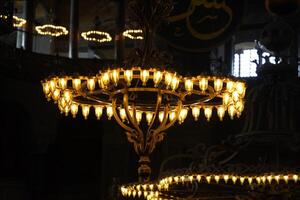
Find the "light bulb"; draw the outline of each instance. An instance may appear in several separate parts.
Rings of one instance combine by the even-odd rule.
[[[59,98],[58,103],[61,108],[64,109],[67,104],[65,99],[63,98]]]
[[[186,108],[182,108],[180,111],[178,119],[179,120],[179,124],[183,123],[186,118],[188,113],[188,109]]]
[[[136,111],[135,115],[136,121],[138,124],[141,122],[142,118],[142,113],[144,112],[140,111]]]
[[[49,94],[50,92],[50,87],[49,82],[46,82],[42,84],[43,88],[43,91],[45,95]]]
[[[220,106],[218,107],[217,108],[217,113],[220,120],[221,122],[223,120],[225,113],[225,107],[224,106]]]
[[[267,176],[267,179],[270,185],[272,182],[273,177],[274,176],[271,175]]]
[[[210,119],[212,115],[212,107],[205,107],[204,109],[204,113],[207,120],[208,121],[210,121]]]
[[[231,101],[231,97],[229,93],[224,93],[223,96],[223,105],[227,106],[230,102]]]
[[[261,183],[261,178],[260,177],[256,177],[256,181],[258,185],[259,184]]]
[[[201,180],[201,175],[197,175],[197,181],[200,182]]]
[[[240,113],[242,113],[242,112],[244,109],[244,103],[241,101],[239,101],[235,103],[236,110]]]
[[[175,184],[176,183],[180,182],[179,181],[179,177],[178,176],[174,177]]]
[[[233,119],[236,113],[236,110],[234,106],[232,105],[231,104],[228,108],[228,113],[231,119]]]
[[[75,118],[78,112],[78,104],[74,103],[72,103],[70,107],[71,115],[72,113],[73,118]]]
[[[59,99],[60,95],[60,90],[59,89],[55,89],[52,94],[52,97],[54,101],[57,101]]]
[[[66,89],[67,87],[67,80],[64,78],[60,78],[58,82],[60,88],[62,89]]]
[[[173,76],[173,74],[168,72],[166,72],[165,77],[165,83],[167,87],[168,88],[171,84]]]
[[[229,175],[223,175],[223,180],[224,178],[225,183],[227,183],[229,179]]]
[[[200,78],[199,83],[199,88],[203,91],[207,90],[208,86],[208,80],[205,78]]]
[[[73,96],[70,90],[65,90],[63,93],[63,97],[65,100],[68,105],[72,100],[72,96]]]
[[[192,110],[192,114],[194,118],[195,122],[196,120],[197,122],[200,115],[200,108],[198,107],[193,107]]]
[[[280,179],[280,175],[276,175],[275,178],[276,181],[279,185]]]
[[[242,184],[243,186],[245,179],[245,177],[240,177],[241,186]]]
[[[108,70],[107,72],[103,73],[101,78],[101,82],[105,85],[103,86],[107,86],[109,84],[110,80],[110,75],[108,74],[110,74]]]
[[[214,88],[216,92],[220,92],[222,90],[223,86],[223,81],[221,79],[217,79],[215,80],[214,81]]]
[[[214,178],[217,184],[218,182],[219,184],[220,176],[216,175],[215,175]]]
[[[116,85],[114,86],[117,86],[119,79],[119,70],[115,69],[111,71],[111,78],[112,82]]]
[[[84,117],[84,119],[87,119],[89,114],[90,108],[90,106],[88,105],[82,105],[82,114]]]
[[[245,93],[246,88],[244,83],[240,82],[239,82],[237,83],[236,84],[236,90],[239,94],[243,96]]]
[[[248,179],[247,179],[250,186],[252,184],[253,180],[253,178],[252,177],[248,177]]]
[[[190,182],[193,182],[193,176],[189,176],[188,178]]]
[[[72,85],[73,89],[78,90],[76,91],[80,90],[81,86],[81,79],[77,78],[78,79],[72,79]]]
[[[53,93],[56,88],[56,81],[52,79],[52,80],[49,81],[49,85],[51,93],[52,91]]]
[[[95,111],[95,115],[98,120],[101,118],[103,111],[103,107],[98,105],[96,106],[94,106]]]
[[[136,196],[136,192],[135,189],[132,193],[132,196],[135,197]]]
[[[164,111],[160,111],[159,114],[159,121],[162,122],[164,118]]]
[[[179,80],[175,75],[172,79],[171,86],[172,90],[176,90],[178,88],[179,82]]]
[[[235,184],[237,180],[237,177],[236,176],[232,176],[232,182]]]
[[[64,109],[65,116],[68,116],[68,114],[70,111],[70,107],[69,106],[65,106]]]
[[[106,107],[106,113],[109,120],[111,120],[112,115],[113,117],[113,112],[112,105],[111,107],[110,105]]]
[[[263,176],[261,178],[262,183],[265,184],[266,182],[266,178],[267,177]]]
[[[299,176],[295,174],[294,176],[293,174],[293,179],[295,182],[296,184],[298,181]]]
[[[149,78],[149,71],[147,70],[142,70],[140,74],[140,78],[143,84],[143,86],[146,86],[146,84]]]
[[[146,112],[146,119],[149,126],[151,122],[153,117],[153,113],[149,112]]]
[[[176,112],[175,111],[171,111],[169,114],[169,120],[172,121],[174,120],[176,116]]]
[[[126,120],[126,112],[124,108],[121,108],[119,111],[120,118],[121,118],[123,122]]]
[[[226,90],[231,93],[234,89],[235,87],[235,83],[232,81],[230,81],[226,83]]]
[[[89,78],[91,79],[87,79],[87,86],[88,90],[93,91],[95,88],[95,79],[93,78]]]
[[[153,81],[155,85],[156,88],[161,81],[163,77],[163,73],[160,71],[155,71],[153,77]]]
[[[193,90],[193,81],[190,79],[186,79],[185,82],[185,89],[190,95]]]
[[[133,78],[133,71],[131,70],[125,70],[124,73],[124,78],[127,84],[127,86],[130,86],[131,84],[131,82]]]
[[[235,102],[239,100],[240,98],[239,93],[236,91],[235,90],[232,94],[232,97]]]
[[[288,175],[284,175],[283,178],[286,183],[287,184],[289,180],[289,176]]]
[[[206,176],[206,180],[209,185],[211,181],[211,176]]]

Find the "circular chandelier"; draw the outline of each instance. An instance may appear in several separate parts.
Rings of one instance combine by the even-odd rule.
[[[17,16],[13,16],[13,26],[19,28],[25,25],[26,24],[26,20]],[[1,20],[2,19],[7,20],[8,17],[5,15],[0,15]]]
[[[50,24],[46,24],[41,26],[36,26],[35,29],[36,30],[38,34],[42,35],[46,35],[50,36],[57,37],[64,35],[67,35],[68,34],[68,30],[65,27],[61,26],[57,26]]]
[[[118,68],[106,70],[92,76],[56,76],[42,81],[43,90],[47,99],[52,100],[57,104],[60,111],[66,115],[70,113],[75,118],[80,109],[84,119],[88,118],[91,110],[93,110],[97,119],[100,119],[105,109],[108,119],[114,117],[119,125],[124,129],[129,141],[133,143],[135,151],[140,157],[140,166],[138,170],[140,177],[148,179],[151,172],[149,165],[150,161],[149,156],[154,149],[157,143],[163,140],[166,130],[176,123],[182,124],[190,112],[196,121],[203,118],[209,121],[214,113],[222,121],[227,111],[230,118],[239,117],[244,109],[244,99],[246,88],[245,82],[239,80],[227,77],[210,76],[184,77],[176,73],[158,68],[152,68],[148,69],[139,67],[133,67],[131,68]]]
[[[82,32],[81,35],[82,36],[84,40],[97,42],[101,43],[108,42],[112,41],[112,38],[109,33],[100,31],[90,30],[92,31]]]
[[[144,32],[140,29],[131,29],[127,30],[123,32],[123,36],[128,38],[132,40],[142,40],[143,38],[143,36],[141,34]]]

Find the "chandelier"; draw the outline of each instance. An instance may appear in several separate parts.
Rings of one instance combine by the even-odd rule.
[[[142,35],[143,31],[140,29],[129,29],[127,31],[126,29],[123,33],[123,36],[128,38],[132,40],[143,40],[143,36]]]
[[[99,43],[110,42],[112,39],[111,35],[109,33],[100,31],[92,30],[91,31],[83,32],[82,31],[81,35],[84,40],[97,42]]]
[[[26,20],[17,16],[13,16],[13,26],[19,28],[25,25],[26,24]],[[0,15],[1,20],[2,19],[7,20],[8,17],[5,15]]]
[[[41,26],[36,26],[35,29],[36,30],[38,34],[42,35],[46,35],[50,36],[57,37],[64,35],[67,35],[68,34],[68,30],[65,27],[61,26],[57,26],[50,24],[46,24]]]

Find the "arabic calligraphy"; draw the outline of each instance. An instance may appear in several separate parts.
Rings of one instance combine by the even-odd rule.
[[[191,35],[196,38],[200,40],[210,40],[215,38],[219,36],[229,27],[232,22],[233,16],[233,12],[231,8],[226,4],[225,0],[210,0],[212,1],[204,0],[191,0],[188,8],[186,12],[180,13],[176,15],[174,15],[168,18],[169,22],[176,22],[181,20],[185,20],[186,24],[186,26]],[[215,12],[210,12],[212,13],[207,12],[207,14],[194,22],[190,19],[195,13],[198,8],[210,10],[216,10],[221,12],[225,12],[228,16],[227,22],[221,27],[216,30],[209,32],[206,33],[199,30],[199,29],[204,28],[200,25],[208,21],[211,22],[221,20],[219,15]],[[180,36],[184,34],[180,32],[180,28],[178,28],[174,34],[174,36]]]

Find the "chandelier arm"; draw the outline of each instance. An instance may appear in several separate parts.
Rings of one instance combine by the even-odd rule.
[[[138,125],[134,116],[131,116],[129,109],[128,98],[128,93],[126,93],[128,92],[124,93],[123,97],[123,101],[124,107],[126,114],[127,117],[129,122],[133,125],[136,131],[138,132],[140,138],[141,137],[143,141],[144,142],[142,131]],[[135,114],[135,110],[134,113],[132,114]]]
[[[148,128],[147,132],[151,132],[150,131],[155,121],[157,114],[158,114],[162,99],[161,91],[159,90],[158,94],[157,95],[157,100],[156,104],[155,111],[151,120],[151,122]]]
[[[116,107],[117,107],[116,103],[116,99],[115,97],[112,101],[112,105],[114,118],[115,118],[118,124],[128,132],[130,133],[134,133],[134,129],[133,129],[125,124],[126,123],[123,123],[119,116],[118,116]]]

